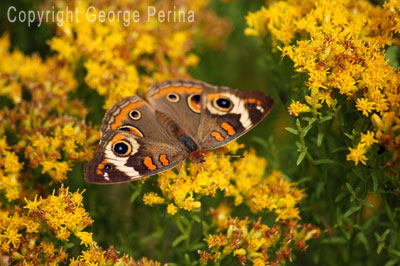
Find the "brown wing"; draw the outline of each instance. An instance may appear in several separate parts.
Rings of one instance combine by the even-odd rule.
[[[171,136],[159,120],[159,115],[143,100],[137,96],[134,96],[123,99],[115,105],[107,112],[103,121],[102,130],[102,139],[93,159],[85,167],[85,177],[88,182],[97,183],[114,183],[125,182],[135,180],[167,170],[174,167],[186,157],[188,153],[183,145]]]
[[[137,180],[149,176],[165,171],[174,167],[186,158],[187,154],[172,144],[164,140],[154,140],[151,138],[146,138],[140,137],[125,131],[117,130],[110,130],[104,136],[97,150],[93,159],[85,165],[85,178],[87,182],[101,184],[119,183]]]
[[[273,105],[273,99],[265,94],[257,91],[246,92],[232,89],[225,87],[214,87],[214,89],[208,89],[204,91],[202,101],[203,107],[200,120],[200,125],[197,134],[195,138],[202,149],[213,149],[224,145],[239,137],[250,130],[264,119],[272,109]]]
[[[174,79],[155,84],[147,91],[146,98],[153,107],[155,109],[165,114],[177,122],[178,125],[185,130],[192,139],[196,136],[199,127],[202,108],[201,103],[201,99],[203,92],[209,85],[203,82],[197,81],[189,81]]]
[[[265,94],[257,91],[249,92],[245,92],[225,87],[214,86],[200,81],[170,80],[153,85],[149,90],[147,94],[147,99],[155,109],[164,113],[176,121],[179,126],[181,126],[201,149],[210,149],[220,147],[244,134],[264,119],[271,109],[273,105],[273,99]]]

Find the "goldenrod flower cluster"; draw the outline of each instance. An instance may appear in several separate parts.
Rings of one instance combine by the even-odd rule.
[[[338,100],[345,98],[364,117],[373,121],[368,133],[370,140],[367,144],[360,133],[354,136],[356,141],[361,139],[354,148],[350,147],[347,159],[353,161],[356,165],[360,162],[366,164],[368,150],[376,143],[384,145],[387,150],[393,153],[392,163],[399,165],[400,161],[400,154],[397,148],[400,144],[399,88],[400,84],[398,69],[391,66],[386,58],[385,47],[399,44],[398,34],[400,30],[400,4],[398,0],[389,0],[382,6],[375,6],[368,1],[362,0],[340,0],[330,1],[326,0],[310,1],[291,0],[287,1],[270,1],[268,8],[264,8],[247,16],[248,29],[244,32],[248,35],[253,35],[263,37],[270,33],[274,43],[281,45],[277,48],[282,51],[282,55],[290,58],[294,63],[295,71],[307,74],[306,86],[308,87],[307,95],[300,101],[293,101],[289,107],[289,113],[298,116],[303,113],[311,112],[315,117],[328,109],[334,111],[345,105]]]
[[[184,167],[180,170],[180,174],[173,171],[168,171],[160,174],[158,181],[158,185],[161,190],[161,195],[154,192],[146,193],[143,198],[145,204],[151,206],[157,204],[168,204],[167,212],[174,215],[178,209],[183,209],[188,211],[200,208],[201,204],[200,199],[205,196],[215,196],[218,191],[222,191],[227,198],[232,198],[235,206],[242,204],[246,204],[253,213],[259,213],[265,211],[273,212],[276,216],[276,221],[283,221],[291,219],[300,219],[299,215],[299,211],[296,206],[304,197],[304,192],[295,187],[295,184],[288,182],[279,171],[274,171],[269,175],[265,175],[266,167],[267,163],[265,159],[256,155],[254,150],[244,151],[243,158],[235,160],[230,159],[228,152],[235,154],[239,148],[244,146],[233,142],[221,149],[219,153],[209,153],[205,155],[205,161],[203,165],[190,163],[188,167]]]
[[[79,17],[71,23],[65,15],[63,25],[57,29],[59,37],[54,37],[49,43],[52,49],[58,52],[58,56],[72,65],[83,64],[87,72],[85,79],[86,84],[107,99],[104,108],[108,109],[119,100],[125,97],[145,92],[149,86],[156,82],[172,78],[188,78],[188,68],[198,65],[199,58],[195,54],[190,52],[193,45],[193,37],[199,37],[211,45],[216,46],[223,40],[229,31],[230,27],[226,20],[217,17],[215,13],[207,7],[209,0],[193,1],[187,0],[174,3],[167,1],[157,1],[151,5],[157,10],[191,10],[196,14],[195,23],[173,23],[161,22],[155,17],[147,18],[148,3],[128,3],[116,1],[99,1],[91,2],[84,0],[75,2],[73,7],[70,2],[57,2],[59,10],[64,10],[67,3],[70,9],[74,11],[73,17]],[[99,17],[98,11],[129,10],[138,11],[140,15],[139,22],[126,25],[116,20],[112,21],[88,20],[87,13],[89,5],[94,7],[92,16]]]
[[[211,234],[205,240],[208,245],[209,251],[199,251],[201,265],[207,265],[208,261],[218,262],[229,254],[233,254],[244,265],[250,260],[253,264],[251,265],[280,265],[286,259],[291,259],[291,254],[294,247],[304,251],[306,248],[306,241],[312,238],[318,237],[320,233],[320,229],[308,224],[302,225],[298,224],[296,220],[287,220],[282,226],[276,225],[270,227],[261,223],[260,219],[255,222],[251,222],[246,218],[242,220],[237,218],[227,217],[221,217],[226,215],[226,206],[222,205],[213,212],[213,220],[218,226],[218,230],[225,233]],[[271,252],[271,247],[278,247],[275,253]],[[226,221],[221,225],[220,220]]]
[[[66,179],[73,162],[88,160],[93,154],[94,149],[93,145],[99,138],[98,130],[89,127],[79,119],[85,118],[87,111],[80,101],[75,100],[69,101],[68,94],[76,89],[76,82],[72,74],[72,70],[64,63],[52,57],[44,61],[39,56],[27,57],[17,50],[10,52],[9,38],[6,34],[0,40],[0,55],[2,59],[0,63],[0,84],[0,95],[6,95],[12,102],[14,108],[6,107],[0,109],[0,132],[1,136],[0,143],[0,190],[5,191],[8,201],[21,199],[23,193],[30,193],[26,189],[34,183],[31,169],[37,169],[41,173],[57,182]],[[12,146],[6,136],[14,140]]]
[[[2,260],[11,263],[18,263],[22,265],[41,265],[45,263],[53,265],[62,265],[68,262],[68,255],[60,243],[53,240],[56,239],[66,241],[70,240],[71,234],[80,239],[80,244],[89,248],[76,258],[70,259],[70,265],[142,265],[153,266],[160,264],[145,258],[141,260],[136,261],[125,255],[120,257],[117,251],[112,247],[107,250],[100,248],[92,238],[92,233],[84,231],[93,221],[82,205],[83,193],[78,191],[71,193],[68,188],[61,187],[57,193],[54,192],[46,198],[36,197],[32,200],[26,200],[26,204],[23,208],[16,208],[12,210],[0,210],[0,240]],[[41,238],[43,233],[53,237],[46,240]]]
[[[170,171],[160,174],[158,185],[161,190],[160,194],[153,192],[146,193],[143,198],[145,204],[151,206],[158,204],[168,205],[167,212],[173,216],[181,209],[188,211],[201,209],[201,199],[206,196],[215,196],[219,190],[224,194],[224,199],[231,199],[232,205],[237,206],[242,204],[255,214],[270,213],[274,215],[276,224],[271,228],[261,222],[261,218],[256,222],[252,222],[247,218],[243,220],[231,217],[231,209],[226,204],[222,204],[215,210],[211,212],[214,228],[219,234],[211,234],[204,240],[208,243],[209,251],[199,251],[201,264],[206,266],[208,261],[219,262],[230,253],[236,256],[241,263],[245,264],[248,259],[255,265],[276,265],[291,257],[292,247],[305,251],[306,247],[306,241],[319,236],[319,229],[311,225],[299,223],[300,217],[297,205],[305,196],[302,190],[297,189],[295,184],[288,182],[279,171],[272,171],[270,175],[265,175],[267,163],[265,158],[258,157],[252,149],[244,152],[243,157],[233,161],[228,156],[235,153],[243,146],[233,142],[223,148],[217,153],[206,153],[204,165],[190,164],[179,171],[180,175],[177,180],[177,173]],[[277,249],[276,254],[272,257],[271,251]]]

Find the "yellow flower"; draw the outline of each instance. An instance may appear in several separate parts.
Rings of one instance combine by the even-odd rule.
[[[359,161],[360,162],[365,165],[366,163],[367,158],[365,155],[366,151],[366,147],[365,144],[360,143],[354,148],[349,147],[349,149],[350,153],[347,155],[346,159],[349,161],[354,161],[355,165],[358,165]]]
[[[253,260],[253,265],[256,266],[265,266],[266,264],[264,260],[265,259],[259,258],[255,258],[257,259]]]
[[[78,232],[75,234],[81,241],[80,245],[85,245],[86,247],[92,244],[93,243],[92,234],[94,233],[92,233],[81,231],[82,232]]]
[[[178,209],[174,204],[169,204],[167,207],[167,213],[173,215],[175,215],[177,213]]]
[[[378,142],[375,138],[374,140],[374,132],[372,132],[368,130],[366,134],[362,133],[361,134],[361,141],[360,141],[361,143],[366,145],[367,148],[371,146],[375,143],[379,143]]]
[[[37,233],[39,232],[40,224],[34,221],[30,220],[26,222],[26,231],[29,233]]]
[[[362,111],[362,112],[364,116],[368,116],[370,112],[372,112],[374,109],[374,103],[367,100],[368,99],[362,98],[358,98],[356,102],[356,106],[357,110]]]
[[[211,213],[213,220],[213,225],[214,223],[217,227],[217,230],[223,230],[227,228],[228,228],[228,218],[229,218],[231,213],[231,209],[225,204],[220,204],[217,209],[211,211]]]
[[[143,202],[147,205],[152,206],[156,204],[161,204],[165,202],[164,198],[162,198],[155,193],[153,192],[148,192],[150,193],[146,193],[143,197]]]
[[[306,105],[297,101],[292,100],[292,102],[289,107],[289,114],[293,115],[298,116],[301,114],[299,113],[309,112],[312,110]]]
[[[33,201],[30,201],[25,198],[24,200],[26,201],[26,206],[23,207],[29,210],[29,213],[31,213],[37,210],[38,210],[38,208],[41,203],[42,202],[37,200],[37,195],[35,195],[35,197]]]
[[[241,248],[240,249],[236,249],[233,254],[234,256],[241,255],[243,256],[247,254],[245,253],[247,253],[245,249]]]
[[[41,248],[42,246],[43,252],[47,255],[53,255],[55,252],[54,244],[52,243],[47,242],[43,241],[40,244]]]
[[[1,237],[7,239],[7,243],[12,244],[12,246],[16,248],[20,244],[21,240],[22,234],[18,233],[18,229],[16,228],[11,228],[9,227]]]
[[[210,249],[214,247],[219,247],[223,246],[227,244],[227,237],[222,234],[218,234],[220,235],[210,235],[204,240],[207,242],[208,246]]]

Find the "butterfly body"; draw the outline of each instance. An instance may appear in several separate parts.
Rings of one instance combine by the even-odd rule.
[[[213,86],[200,81],[170,80],[153,85],[146,94],[146,101],[137,96],[124,98],[107,111],[101,129],[101,141],[93,159],[85,167],[85,177],[88,182],[102,184],[126,182],[136,180],[165,171],[174,167],[187,158],[197,163],[204,162],[204,150],[214,149],[223,146],[247,132],[262,120],[269,112],[273,105],[273,99],[263,93],[255,91],[249,92],[244,92],[224,87]]]

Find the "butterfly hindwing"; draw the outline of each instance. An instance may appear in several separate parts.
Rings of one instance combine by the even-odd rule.
[[[265,118],[273,107],[273,99],[262,92],[254,91],[246,92],[232,89],[225,87],[214,87],[214,90],[209,89],[204,92],[202,102],[203,108],[200,121],[200,126],[196,138],[202,149],[213,149],[224,145],[245,134]]]

